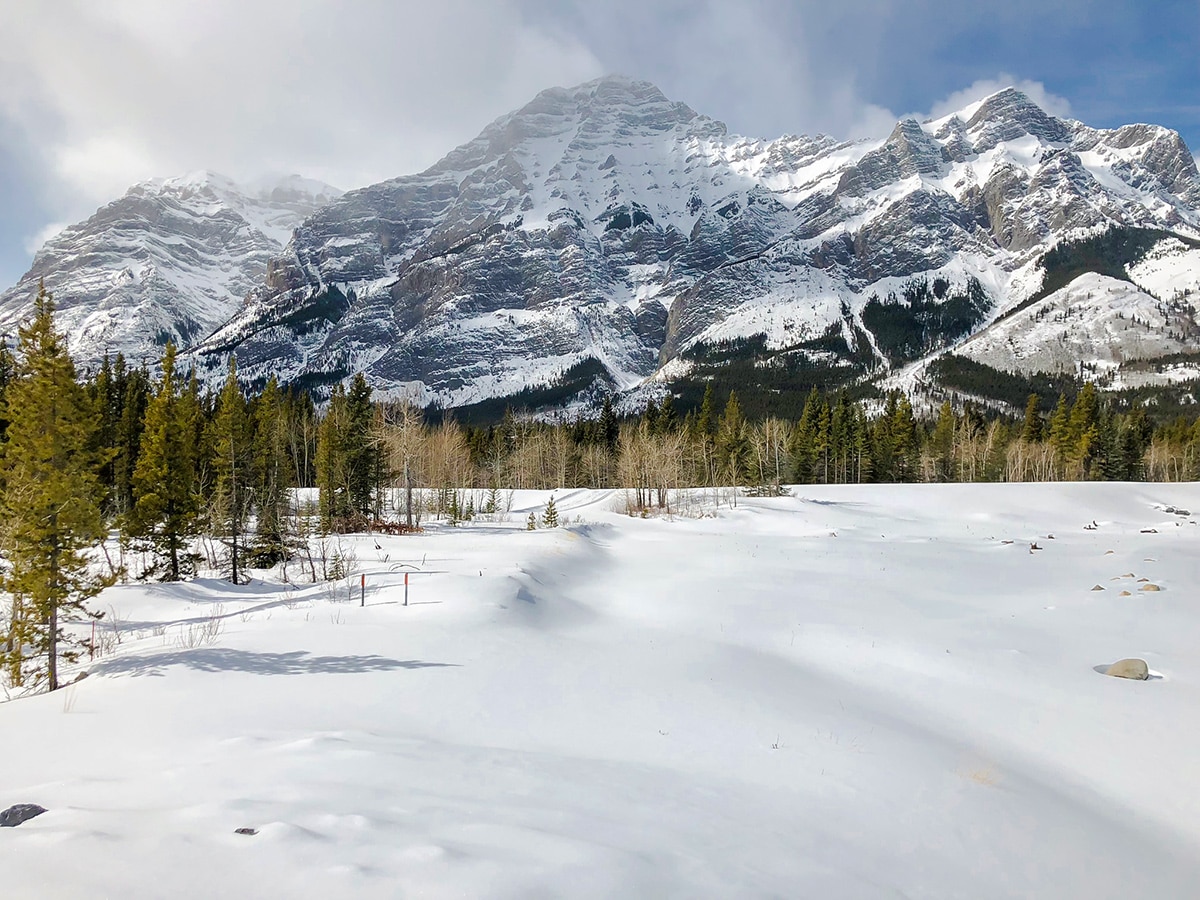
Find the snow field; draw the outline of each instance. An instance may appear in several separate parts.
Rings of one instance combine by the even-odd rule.
[[[618,514],[620,492],[566,491],[554,497],[568,528],[525,532],[526,514],[543,509],[548,493],[518,492],[507,523],[431,527],[418,537],[352,536],[358,570],[334,586],[215,582],[113,587],[97,605],[115,610],[123,640],[71,688],[0,705],[0,804],[39,802],[50,812],[0,835],[5,884],[17,896],[577,897],[633,896],[1030,897],[1190,896],[1200,874],[1200,798],[1192,791],[1200,726],[1198,558],[1200,495],[1197,485],[799,486],[791,498],[746,499],[701,518],[634,519]],[[1103,677],[1093,667],[1140,655],[1158,677],[1143,683]],[[403,567],[411,566],[410,606],[403,607]],[[366,607],[359,607],[359,575],[367,575]]]

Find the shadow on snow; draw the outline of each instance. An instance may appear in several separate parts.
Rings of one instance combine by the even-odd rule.
[[[376,655],[358,656],[313,656],[302,650],[280,653],[255,652],[223,648],[179,650],[144,656],[132,656],[99,662],[90,668],[95,675],[118,675],[123,674],[160,676],[167,667],[180,666],[203,672],[242,672],[264,675],[353,674],[408,669],[458,667],[458,664],[392,659]]]

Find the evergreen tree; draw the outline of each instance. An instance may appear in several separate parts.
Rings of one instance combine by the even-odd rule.
[[[382,456],[379,448],[373,439],[374,409],[371,402],[371,389],[360,372],[354,378],[346,398],[346,426],[342,436],[342,452],[345,460],[347,501],[350,513],[364,519],[370,518],[374,512],[376,488],[380,480],[380,463]]]
[[[264,568],[289,559],[291,552],[288,523],[288,505],[293,469],[288,453],[289,441],[286,399],[273,376],[254,403],[254,470],[257,478],[255,488],[257,521],[252,553],[255,564]]]
[[[103,490],[96,473],[105,460],[96,450],[94,408],[84,388],[80,386],[63,338],[53,329],[53,301],[42,285],[36,300],[33,320],[19,330],[19,363],[5,393],[8,424],[3,459],[5,482],[3,543],[10,567],[3,584],[13,599],[4,653],[9,680],[16,685],[44,681],[49,691],[59,687],[59,660],[75,661],[81,644],[68,636],[63,625],[84,616],[99,618],[85,603],[111,581],[91,574],[87,552],[106,536],[101,509]]]
[[[712,381],[707,381],[697,422],[701,436],[710,439],[715,438],[717,432],[714,389]]]
[[[930,442],[930,450],[935,462],[937,480],[948,481],[952,479],[954,463],[953,456],[955,434],[957,422],[951,403],[947,400],[942,404]]]
[[[6,344],[0,342],[0,446],[5,439],[9,422],[6,400],[8,389],[15,379],[16,375],[16,361]],[[3,470],[0,466],[0,496],[3,496]]]
[[[1057,404],[1049,422],[1047,436],[1055,452],[1060,473],[1064,470],[1070,459],[1072,450],[1072,444],[1069,420],[1069,410],[1065,395],[1060,393]]]
[[[668,394],[663,400],[659,408],[658,421],[658,429],[660,433],[671,433],[677,430],[679,426],[679,417],[674,405],[674,401],[672,395]]]
[[[216,535],[227,539],[230,552],[230,580],[235,584],[239,583],[239,568],[245,548],[244,536],[254,481],[252,432],[247,407],[237,379],[236,358],[231,357],[227,378],[219,397],[212,428],[214,488],[210,519]]]
[[[642,415],[641,421],[649,434],[653,434],[657,433],[658,429],[659,409],[652,397],[647,402]]]
[[[316,451],[316,476],[319,493],[319,513],[322,530],[327,533],[341,527],[350,512],[349,498],[347,488],[347,468],[345,450],[345,434],[348,428],[348,415],[346,393],[340,384],[333,389],[327,410],[318,427]]]
[[[816,466],[818,455],[819,424],[822,404],[825,402],[815,385],[810,391],[805,402],[800,419],[793,433],[789,449],[792,480],[798,483],[813,483],[817,476]]]
[[[1099,404],[1094,384],[1087,382],[1080,391],[1071,409],[1068,421],[1069,439],[1068,458],[1073,465],[1076,474],[1084,478],[1090,477],[1092,466],[1099,452]]]
[[[111,507],[118,517],[127,517],[134,506],[134,493],[133,478],[139,454],[147,407],[150,396],[150,380],[143,368],[126,371],[123,357],[119,353],[114,366],[114,388],[122,400],[117,420],[114,444],[116,452],[112,465]]]
[[[1043,423],[1039,408],[1040,404],[1040,397],[1035,393],[1029,395],[1025,410],[1024,422],[1021,434],[1021,440],[1031,444],[1040,442],[1043,437]]]
[[[731,391],[717,429],[716,440],[716,457],[721,473],[732,479],[735,486],[744,482],[750,474],[750,464],[752,448],[748,427],[735,392]]]
[[[610,452],[615,452],[619,442],[619,423],[612,402],[611,396],[605,395],[598,424],[600,442],[604,444]]]
[[[559,525],[559,518],[553,495],[551,495],[548,502],[542,518],[542,526],[548,528],[557,528]]]
[[[134,502],[127,526],[131,536],[147,539],[166,568],[164,575],[165,580],[176,581],[193,570],[194,561],[189,549],[190,540],[197,532],[198,501],[195,491],[195,413],[187,402],[181,400],[180,386],[175,371],[176,349],[169,342],[162,361],[162,373],[157,389],[147,405],[139,451],[132,479]]]
[[[894,479],[900,482],[910,482],[914,480],[917,472],[920,448],[920,437],[910,400],[905,396],[900,398],[896,408],[892,432],[895,450],[895,460]]]

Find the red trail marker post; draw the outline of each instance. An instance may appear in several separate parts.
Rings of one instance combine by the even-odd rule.
[[[360,607],[365,607],[365,573],[360,576],[361,577],[360,584]]]

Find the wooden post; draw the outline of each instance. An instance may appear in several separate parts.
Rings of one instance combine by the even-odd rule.
[[[361,575],[360,588],[360,607],[365,607],[365,573]]]
[[[404,576],[404,606],[407,607],[408,605],[408,595],[409,577],[409,573],[405,571]]]

